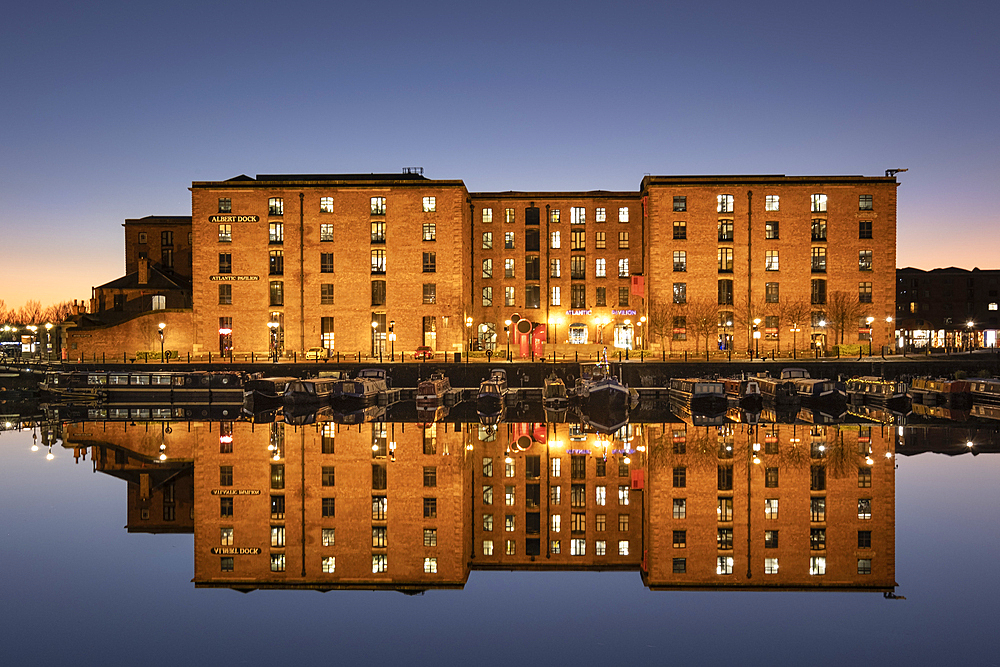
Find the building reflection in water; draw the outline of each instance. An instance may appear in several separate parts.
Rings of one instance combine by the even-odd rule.
[[[864,424],[820,425],[729,424],[703,427],[676,423],[628,425],[613,440],[571,424],[501,424],[497,430],[475,424],[374,422],[351,426],[329,422],[300,426],[239,422],[82,422],[63,426],[64,444],[92,457],[96,469],[128,481],[128,530],[138,532],[194,532],[195,586],[237,588],[388,589],[411,593],[433,588],[463,588],[471,570],[636,570],[650,589],[894,591],[895,584],[895,456],[898,433],[896,427]]]

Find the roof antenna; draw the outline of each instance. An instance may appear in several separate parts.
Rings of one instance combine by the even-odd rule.
[[[908,168],[903,168],[899,169],[887,169],[885,172],[885,177],[895,177],[897,173],[908,171]]]

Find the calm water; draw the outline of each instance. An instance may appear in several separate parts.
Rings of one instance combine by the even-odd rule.
[[[635,567],[621,571],[540,571],[475,568],[462,574],[463,590],[431,590],[415,597],[389,591],[258,590],[246,595],[227,588],[195,588],[219,579],[219,557],[209,554],[208,542],[218,544],[219,462],[236,461],[236,488],[265,486],[267,477],[240,477],[243,468],[266,471],[271,462],[264,446],[274,438],[267,426],[236,425],[234,459],[220,452],[218,424],[175,428],[168,438],[155,427],[98,433],[94,424],[79,426],[70,440],[125,444],[132,454],[117,460],[110,449],[99,454],[95,472],[95,445],[79,460],[59,443],[48,461],[44,446],[33,453],[31,432],[0,433],[0,490],[4,605],[0,611],[5,664],[253,664],[399,660],[408,664],[662,663],[680,660],[701,664],[736,659],[741,664],[851,664],[870,659],[885,664],[997,664],[998,552],[997,524],[999,455],[900,455],[892,430],[874,426],[872,492],[857,492],[855,482],[857,428],[824,432],[831,513],[837,496],[874,495],[876,508],[894,508],[894,519],[876,516],[878,534],[894,536],[896,593],[907,600],[887,600],[878,592],[801,591],[649,590]],[[745,506],[740,489],[745,470],[751,470],[751,506],[768,495],[760,470],[745,462],[751,441],[764,439],[741,424],[731,436],[735,460],[717,452],[718,430],[687,430],[685,450],[668,449],[678,437],[669,424],[639,429],[647,452],[632,452],[631,471],[644,469],[648,511],[657,495],[677,497],[668,475],[680,465],[688,469],[689,540],[694,542],[696,497],[706,496],[708,540],[715,542],[716,468],[735,465],[735,514]],[[461,524],[480,522],[481,454],[497,459],[497,524],[505,510],[501,502],[504,441],[482,442],[477,434],[440,432],[430,454],[425,439],[410,423],[387,436],[399,442],[398,461],[390,462],[389,489],[404,487],[404,465],[416,471],[436,460],[440,524],[450,516],[458,526],[438,527],[443,555],[449,531],[460,534],[459,560],[466,564],[466,544],[480,550],[480,526],[465,536]],[[371,492],[368,466],[379,464],[366,445],[379,437],[370,424],[336,431],[338,573],[349,572],[354,552],[365,562],[373,548],[367,543],[368,517],[352,538],[350,496],[355,483],[366,499]],[[194,524],[193,533],[128,532],[124,526],[143,527],[127,478],[141,468],[159,474],[173,464],[186,468],[194,486],[178,487],[178,524]],[[588,484],[599,459],[606,457],[612,496],[618,482],[610,468],[624,455],[612,447],[609,458],[592,442],[572,444],[553,431],[541,468],[551,474],[551,458],[560,457],[568,496],[572,455],[588,456]],[[809,494],[810,456],[798,461],[787,453],[788,432],[780,433],[781,454],[760,464],[781,470],[784,513]],[[313,426],[282,435],[289,487],[289,570],[294,570],[292,490],[296,474],[294,446],[319,450],[322,433]],[[829,518],[830,581],[836,558],[845,553],[853,569],[854,544],[842,549],[843,535],[854,541],[853,525]],[[677,555],[670,545],[656,546],[650,536],[670,520],[655,514],[644,527],[651,568]],[[515,458],[521,491],[532,448]],[[171,456],[163,467],[148,462],[164,441]],[[448,516],[446,495],[455,488],[454,501],[465,509]],[[883,567],[890,547],[881,544],[872,570]],[[237,559],[235,575],[246,575],[251,560]],[[747,527],[737,515],[734,525],[737,544]],[[736,578],[747,557],[736,544]],[[788,584],[813,581],[803,569]],[[837,475],[837,461],[846,462],[846,482]],[[255,499],[235,498],[250,513]],[[390,567],[406,558],[406,549],[392,556]],[[320,495],[318,476],[307,493]],[[799,555],[782,551],[782,559],[800,561]],[[791,435],[810,437],[807,424]],[[411,495],[428,495],[417,481]],[[706,550],[714,568],[716,544]],[[274,524],[264,513],[256,523]],[[237,535],[243,508],[237,504]],[[633,540],[630,564],[638,558]]]

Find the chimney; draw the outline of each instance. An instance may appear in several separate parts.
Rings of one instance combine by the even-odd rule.
[[[137,281],[139,285],[145,285],[148,283],[149,275],[149,271],[148,258],[140,258],[138,261],[138,279]]]

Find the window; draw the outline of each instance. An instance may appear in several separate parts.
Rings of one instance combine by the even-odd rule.
[[[515,519],[514,515],[507,514],[509,515],[505,515],[505,532],[515,532]]]
[[[320,270],[321,273],[334,273],[334,257],[333,253],[321,253]]]
[[[815,491],[821,491],[826,489],[826,475],[824,466],[814,465],[816,466],[811,466],[810,475],[811,475],[810,482],[810,490]]]
[[[777,519],[778,515],[779,499],[765,499],[765,519]]]
[[[595,277],[602,278],[606,277],[606,260],[603,258],[597,258],[595,261]]]
[[[686,548],[686,530],[673,530],[673,548]]]
[[[233,466],[220,466],[220,486],[233,486]]]
[[[219,300],[219,305],[232,305],[232,285],[228,284],[222,284],[218,286]]]
[[[673,283],[673,303],[678,304],[682,304],[686,303],[686,283]]]
[[[550,277],[555,278],[561,277],[561,259],[550,259]]]
[[[733,550],[733,528],[719,528],[717,531],[717,549],[722,550]]]
[[[269,215],[275,216],[279,216],[283,215],[283,199],[276,197],[271,197],[268,202]]]
[[[686,573],[686,558],[672,558],[672,573]]]
[[[810,558],[810,575],[824,575],[826,568],[826,557],[815,556]]]
[[[552,286],[551,289],[550,305],[555,306],[561,306],[561,288],[558,286]]]
[[[685,212],[687,209],[686,196],[673,196],[673,212]]]
[[[583,484],[573,484],[571,487],[571,507],[586,507],[586,486]]]
[[[283,243],[283,223],[269,223],[269,243],[275,244],[279,244]]]
[[[427,283],[422,285],[422,303],[430,305],[436,303],[436,283]]]
[[[437,507],[436,498],[423,498],[423,518],[436,518],[437,514]]]
[[[585,250],[585,231],[581,230],[572,230],[570,239],[571,243],[570,250]]]
[[[873,196],[869,194],[865,195],[859,195],[859,211],[869,211],[873,210]]]
[[[778,548],[779,531],[775,530],[764,530],[764,544],[765,548]]]
[[[270,477],[270,489],[284,489],[284,464],[271,464]]]
[[[779,195],[765,195],[765,211],[779,211]]]
[[[586,209],[582,207],[571,207],[571,224],[585,224],[586,220]]]
[[[218,213],[232,213],[232,205],[231,198],[218,198]],[[143,240],[139,242],[145,242]]]
[[[721,273],[733,273],[733,248],[718,248],[718,271]]]
[[[686,251],[682,250],[673,251],[673,272],[686,272],[687,263],[686,260]]]
[[[629,540],[619,540],[618,545],[618,556],[629,556]]]
[[[718,241],[723,242],[733,242],[733,220],[718,220]]]
[[[283,250],[271,250],[269,253],[269,275],[283,275]],[[331,256],[330,254],[332,264],[332,253]]]
[[[550,248],[555,249],[561,248],[561,232],[555,231],[550,233]]]
[[[320,225],[320,242],[331,242],[334,240],[333,225],[329,223],[325,223]]]
[[[629,258],[620,258],[618,264],[618,278],[626,278],[630,277],[629,268]]]
[[[673,240],[682,240],[686,239],[686,221],[675,221],[673,224]]]
[[[811,237],[813,242],[823,242],[827,240],[827,221],[824,219],[813,219],[811,225]]]
[[[229,253],[219,253],[219,264],[218,273],[223,274],[227,274],[232,273],[232,255]]]
[[[385,215],[386,211],[386,202],[385,197],[372,197],[370,200],[370,205],[371,215]]]
[[[321,509],[321,517],[335,517],[335,498],[322,498]]]
[[[571,540],[571,555],[576,556],[584,556],[586,552],[585,543],[585,539],[576,538]]]
[[[779,221],[766,221],[765,224],[765,238],[773,240],[779,238]]]
[[[602,223],[606,222],[606,208],[597,208],[595,211],[595,222]]]
[[[550,211],[550,222],[556,224],[560,223],[561,218],[561,214],[559,209],[554,209]]]
[[[504,249],[514,249],[515,245],[515,234],[512,230],[504,233],[505,242]]]
[[[871,548],[872,544],[872,531],[868,530],[863,531],[858,531],[857,534],[858,538],[857,543],[858,548]]]
[[[826,546],[826,528],[810,528],[810,550],[825,550]]]
[[[432,196],[424,196],[422,199],[422,212],[426,213],[429,212],[436,212],[436,197]]]
[[[813,247],[811,251],[811,269],[813,273],[826,273],[826,247]]]
[[[827,212],[827,195],[823,194],[813,194],[811,197],[811,212]]]
[[[437,557],[425,557],[424,562],[423,569],[424,573],[437,573]]]
[[[686,467],[674,467],[672,475],[673,485],[674,488],[682,488],[686,487]]]
[[[333,197],[320,197],[320,213],[333,213]]]
[[[321,534],[321,540],[322,546],[327,547],[335,545],[335,528],[323,528]]]
[[[719,556],[717,559],[717,575],[731,575],[733,571],[734,559],[732,556]]]
[[[505,306],[515,306],[514,287],[512,286],[505,286],[504,289],[505,302]]]
[[[334,573],[336,568],[334,556],[324,556],[321,561],[322,569],[322,573]]]
[[[482,261],[482,278],[493,278],[493,262],[492,258],[487,258]]]
[[[561,503],[561,486],[551,486],[550,489],[550,504],[557,505]]]
[[[432,273],[436,271],[436,252],[424,252],[422,255],[422,271],[425,273]]]
[[[860,303],[872,303],[873,296],[872,291],[872,282],[859,282],[859,292],[858,299]]]
[[[493,249],[493,232],[484,232],[482,235],[482,249]]]
[[[221,527],[220,530],[220,544],[223,546],[232,546],[234,541],[234,529],[231,527]]]
[[[779,283],[773,282],[765,283],[765,297],[766,303],[779,303]]]
[[[873,239],[872,232],[872,221],[859,221],[859,239]]]
[[[810,499],[810,522],[825,522],[826,519],[825,514],[825,497],[814,497]]]
[[[226,243],[232,242],[232,228],[230,224],[219,224],[218,227],[218,241]]]
[[[717,520],[720,522],[731,522],[733,519],[733,498],[724,496],[717,498]]]
[[[600,485],[595,487],[595,496],[597,506],[602,506],[606,505],[606,486]]]
[[[536,255],[529,255],[525,257],[525,280],[534,281],[540,280],[540,266],[539,257]]]
[[[871,562],[872,564],[871,558],[866,558],[862,559],[858,559],[857,564],[857,573],[863,575],[870,575],[872,571]]]
[[[585,279],[585,262],[586,258],[583,256],[575,256],[571,258],[571,279]]]
[[[872,271],[872,264],[873,250],[859,250],[859,271]]]
[[[717,213],[733,213],[733,208],[734,199],[733,195],[721,194],[717,196]]]
[[[764,570],[765,574],[777,574],[779,565],[778,564],[778,558],[765,558],[765,568]]]
[[[811,303],[815,305],[820,304],[826,304],[826,280],[820,279],[813,279],[811,282]]]
[[[733,281],[725,279],[718,281],[718,305],[733,305]]]
[[[686,316],[674,316],[672,323],[672,339],[680,341],[682,340],[686,340]]]
[[[272,553],[270,556],[270,570],[273,572],[285,572],[285,553]]]
[[[372,496],[372,514],[371,519],[374,521],[386,521],[387,517],[387,500],[386,496]]]
[[[629,232],[620,232],[618,245],[619,249],[629,249]]]
[[[482,223],[492,223],[493,219],[493,213],[492,208],[482,208]]]
[[[596,287],[596,306],[606,306],[606,287]],[[581,298],[582,300],[582,293]]]
[[[388,565],[387,564],[387,554],[372,554],[372,573],[383,573],[387,572]]]
[[[271,547],[285,547],[285,527],[281,525],[271,525]]]
[[[767,467],[765,470],[765,488],[777,488],[779,484],[779,469],[776,467]]]
[[[509,506],[513,506],[516,500],[515,493],[515,487],[509,485],[505,487],[505,505]],[[512,476],[511,474],[506,476]]]
[[[870,520],[872,512],[871,507],[871,498],[863,498],[858,500],[858,518],[864,520]]]
[[[625,223],[629,222],[629,209],[626,207],[620,207],[618,213],[620,223]]]
[[[270,301],[270,306],[283,306],[283,281],[270,281],[269,289]]]
[[[779,250],[765,250],[765,271],[779,271]]]
[[[686,499],[682,498],[674,498],[672,506],[672,519],[686,519]]]
[[[505,223],[515,223],[515,210],[512,208],[505,208]]]
[[[270,495],[271,507],[271,520],[280,520],[285,518],[285,495]]]
[[[720,465],[718,468],[718,490],[733,490],[733,467],[730,465],[726,466]]]
[[[618,288],[619,297],[618,300],[618,305],[621,307],[627,307],[629,304],[629,287],[623,287]]]
[[[436,241],[436,223],[431,222],[429,223],[423,223],[422,228],[422,241]]]
[[[371,284],[371,306],[377,306],[384,305],[386,300],[386,281],[382,280],[374,280]]]

